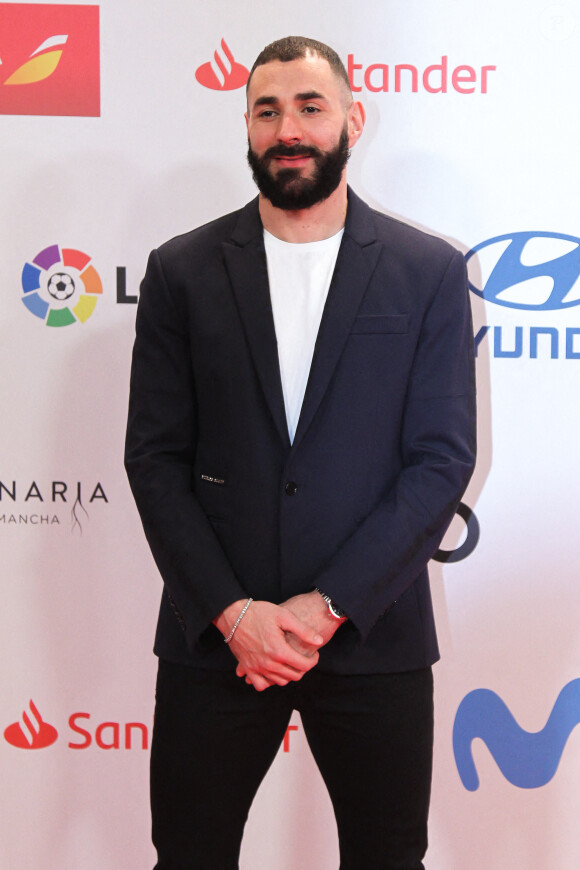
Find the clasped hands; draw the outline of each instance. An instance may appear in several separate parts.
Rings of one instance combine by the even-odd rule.
[[[298,681],[318,663],[318,650],[330,640],[341,623],[329,614],[327,605],[317,590],[292,597],[280,605],[264,601],[253,601],[240,622],[230,643],[230,648],[238,662],[235,673],[258,691],[262,691],[273,685],[283,686],[292,681]],[[227,607],[214,622],[226,637],[245,603],[243,599]]]

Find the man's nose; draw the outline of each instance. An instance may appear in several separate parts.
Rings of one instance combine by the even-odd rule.
[[[281,115],[279,121],[277,133],[277,137],[279,141],[287,143],[292,142],[299,142],[302,138],[302,130],[299,122],[294,113],[289,112]]]

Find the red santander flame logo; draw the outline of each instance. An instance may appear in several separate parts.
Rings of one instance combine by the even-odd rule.
[[[215,90],[233,90],[244,86],[248,80],[249,72],[244,66],[236,62],[230,49],[223,38],[221,44],[221,51],[215,50],[213,61],[202,64],[196,71],[195,75],[198,82],[205,87]]]
[[[24,710],[20,721],[14,723],[5,729],[4,736],[7,742],[15,747],[23,749],[38,749],[45,748],[55,743],[58,737],[58,732],[54,727],[43,720],[36,706],[31,699],[28,710]]]

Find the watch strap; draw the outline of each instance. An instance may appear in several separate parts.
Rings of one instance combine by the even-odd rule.
[[[347,618],[345,612],[335,604],[330,596],[325,593],[316,586],[316,590],[321,596],[327,604],[330,615],[334,618],[338,620],[342,620]]]

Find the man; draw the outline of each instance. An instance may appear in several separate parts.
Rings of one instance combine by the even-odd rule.
[[[154,650],[160,658],[152,755],[153,838],[158,852],[157,870],[237,868],[244,823],[254,796],[278,749],[293,709],[300,710],[304,730],[333,802],[338,828],[342,870],[419,870],[426,850],[432,750],[432,666],[438,655],[426,564],[437,548],[471,474],[474,458],[473,342],[463,257],[444,242],[370,210],[346,185],[346,159],[364,129],[364,109],[353,100],[345,68],[331,48],[312,40],[290,36],[267,47],[253,65],[247,89],[248,159],[261,195],[242,209],[165,244],[150,257],[139,304],[132,374],[126,465],[147,538],[165,583]]]

